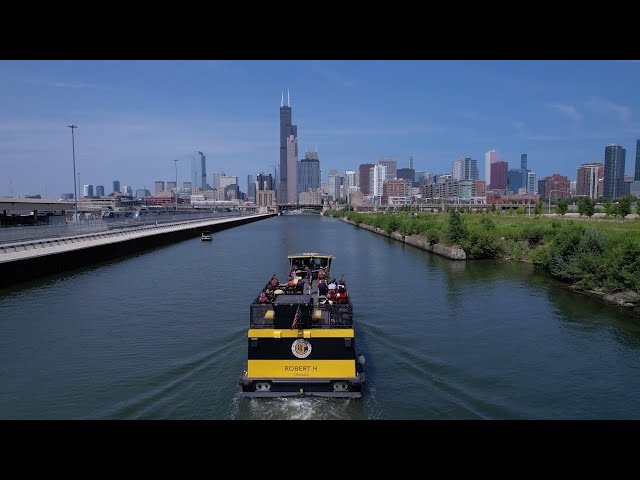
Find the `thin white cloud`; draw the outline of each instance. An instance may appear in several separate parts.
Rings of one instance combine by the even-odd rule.
[[[354,85],[353,81],[347,78],[331,65],[323,61],[311,61],[306,63],[306,66],[312,71],[320,75],[330,82],[335,83],[341,85],[345,87],[350,87]]]
[[[545,106],[569,118],[574,121],[580,121],[582,118],[582,116],[577,110],[574,106],[565,104],[555,103],[546,103]]]
[[[460,112],[458,116],[471,120],[483,122],[490,121],[492,120],[492,118],[488,116],[478,112],[472,111],[469,111],[465,112]]]
[[[47,85],[58,88],[69,88],[73,89],[88,88],[93,88],[97,86],[98,85],[87,83],[83,83],[63,82],[54,82]]]
[[[311,128],[305,130],[305,137],[326,137],[349,136],[353,137],[362,136],[397,136],[428,133],[442,133],[448,129],[441,126],[434,126],[413,124],[407,125],[397,125],[389,127],[379,127],[375,126],[369,127],[352,127],[325,129],[315,129]]]
[[[514,127],[518,130],[522,130],[525,126],[525,122],[521,121],[513,121],[512,123]]]
[[[640,134],[640,124],[631,124],[633,125],[629,125],[625,130],[626,133],[636,134]]]
[[[54,81],[28,79],[23,82],[32,85],[42,86],[56,88],[84,89],[85,88],[94,88],[99,85],[83,82],[76,82]]]
[[[521,132],[520,137],[526,140],[537,141],[568,141],[587,140],[600,139],[604,140],[608,139],[615,138],[616,134],[615,132],[610,132],[597,131],[593,132],[584,132],[569,134],[551,134],[531,132]]]
[[[595,98],[585,102],[585,106],[594,112],[603,115],[614,116],[618,121],[623,122],[627,121],[630,118],[632,111],[630,107],[623,105],[617,104],[608,100],[599,98]]]

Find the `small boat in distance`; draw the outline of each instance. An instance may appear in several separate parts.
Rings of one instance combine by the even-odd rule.
[[[299,215],[304,213],[302,209],[298,208],[299,209],[288,210],[286,210],[282,213],[285,215]]]
[[[212,241],[212,233],[208,231],[203,231],[202,234],[202,241]]]

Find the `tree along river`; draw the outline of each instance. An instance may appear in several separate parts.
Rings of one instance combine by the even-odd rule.
[[[318,214],[275,217],[216,233],[212,242],[203,242],[198,238],[0,290],[0,419],[547,419],[640,418],[640,322],[634,317],[596,299],[574,293],[565,286],[525,264],[484,261],[455,262]],[[241,399],[237,379],[245,366],[250,303],[274,272],[285,278],[288,272],[287,254],[311,251],[334,254],[332,276],[345,275],[354,307],[357,350],[365,354],[368,385],[362,399]]]

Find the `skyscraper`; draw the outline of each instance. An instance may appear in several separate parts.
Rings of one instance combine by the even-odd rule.
[[[535,172],[527,171],[527,194],[534,194],[538,193],[537,191],[537,187],[536,176]]]
[[[490,189],[506,189],[508,185],[508,162],[502,161],[498,161],[491,164],[490,172],[491,180]]]
[[[247,196],[251,198],[256,198],[256,183],[255,179],[253,175],[249,174],[247,177]]]
[[[624,195],[624,183],[625,157],[626,151],[622,146],[613,144],[605,147],[604,176],[604,190],[603,195],[605,199],[614,200]]]
[[[120,193],[120,181],[116,180],[114,180],[113,183],[113,193]]]
[[[328,185],[329,195],[335,202],[340,196],[340,178],[338,170],[330,170],[328,177]]]
[[[154,194],[157,195],[165,190],[164,181],[155,181],[154,184]]]
[[[635,169],[635,173],[634,180],[636,181],[640,181],[640,139],[638,139],[636,145],[636,152]]]
[[[359,165],[358,170],[359,173],[358,178],[360,190],[364,195],[370,195],[369,185],[370,187],[370,169],[375,165],[373,164],[367,163]]]
[[[356,172],[351,170],[347,170],[345,171],[344,180],[344,185],[346,192],[350,191],[356,187],[355,176]]]
[[[527,154],[525,153],[526,154],[521,154],[521,166],[520,168],[526,172],[527,170]]]
[[[195,152],[192,160],[191,171],[191,176],[192,188],[204,189],[207,183],[206,180],[206,159],[205,155],[200,151]]]
[[[469,157],[462,157],[458,159],[453,161],[453,169],[452,173],[454,179],[459,180],[477,180],[478,178],[477,160],[473,159]]]
[[[401,168],[396,170],[396,178],[399,179],[405,179],[410,181],[412,187],[413,186],[414,186],[416,179],[416,173],[414,169],[410,168]]]
[[[100,197],[104,196],[104,186],[101,185],[97,185],[96,188],[96,196]]]
[[[83,197],[93,197],[93,185],[84,185],[83,190]]]
[[[601,163],[590,163],[586,164],[582,164],[577,170],[577,175],[576,196],[587,196],[593,199],[597,199],[599,195],[598,194],[599,179],[604,177],[604,165]]]
[[[370,180],[369,190],[370,194],[377,198],[374,199],[374,203],[379,204],[383,193],[383,188],[384,182],[387,178],[387,166],[378,164],[371,167],[369,176]]]
[[[490,188],[491,182],[491,164],[498,162],[499,160],[498,154],[496,150],[491,150],[485,153],[485,180],[487,188]]]
[[[262,173],[257,175],[256,183],[256,187],[257,191],[269,190],[273,190],[274,180],[271,174],[266,174]]]
[[[382,165],[386,166],[386,180],[391,179],[395,179],[397,171],[397,160],[391,157],[384,157],[378,160],[378,165]]]
[[[523,188],[527,189],[527,171],[520,168],[521,169],[512,169],[508,170],[508,187],[514,194],[518,194],[520,189]]]
[[[298,193],[319,189],[321,184],[320,177],[320,168],[318,152],[305,152],[305,158],[299,162],[297,173],[298,177]]]
[[[280,179],[277,194],[277,203],[284,204],[288,203],[293,204],[297,203],[297,174],[296,170],[297,164],[297,126],[292,124],[292,111],[290,105],[290,97],[288,92],[288,99],[287,106],[284,105],[284,99],[282,94],[280,113]]]

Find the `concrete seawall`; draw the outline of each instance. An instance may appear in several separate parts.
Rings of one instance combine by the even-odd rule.
[[[455,260],[466,260],[466,254],[463,249],[445,246],[440,244],[431,245],[425,238],[419,235],[404,236],[397,232],[393,232],[390,234],[383,229],[363,224],[358,224],[345,218],[340,218],[340,220],[363,229],[368,230],[418,248]]]
[[[80,239],[71,237],[65,241],[48,238],[40,248],[18,249],[12,252],[0,253],[0,289],[14,284],[50,274],[85,266],[199,236],[204,231],[216,232],[275,216],[275,214],[263,214],[239,217],[176,223],[147,230],[127,232],[125,229],[110,236]]]

